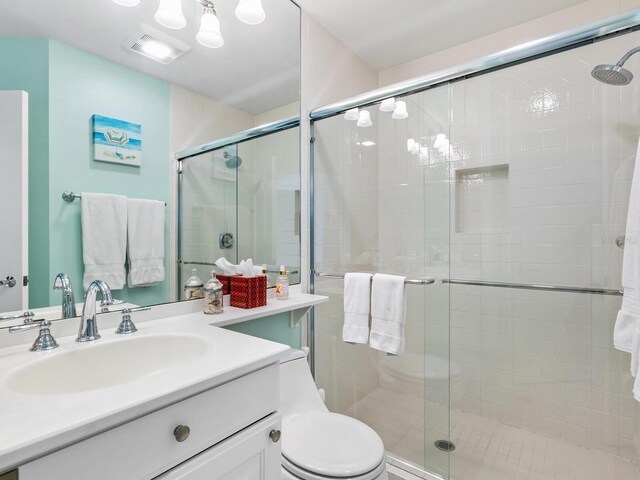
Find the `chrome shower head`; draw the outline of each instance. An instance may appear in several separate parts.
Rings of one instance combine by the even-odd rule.
[[[233,169],[237,169],[242,163],[242,158],[236,155],[231,155],[226,150],[223,154],[223,156],[225,160],[225,166],[228,168]]]
[[[617,64],[613,65],[609,64],[601,64],[594,67],[591,73],[592,77],[597,80],[608,85],[621,86],[627,85],[633,80],[633,74],[628,70],[623,67],[624,63],[634,54],[640,52],[640,47],[635,47],[624,55]]]
[[[591,73],[592,77],[597,80],[608,85],[621,86],[627,85],[633,80],[633,74],[628,70],[618,65],[611,65],[604,64],[595,66]]]

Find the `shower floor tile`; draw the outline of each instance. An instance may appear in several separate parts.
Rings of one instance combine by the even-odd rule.
[[[586,448],[561,440],[554,439],[532,432],[503,424],[495,420],[460,411],[454,409],[451,420],[451,433],[456,449],[452,455],[450,468],[452,480],[543,480],[551,479],[558,480],[640,480],[640,469],[627,459],[596,450]]]
[[[451,471],[450,480],[640,480],[640,468],[624,458],[554,439],[477,415],[457,410],[451,411],[451,439],[457,447],[452,454],[446,454],[436,449],[433,444],[435,440],[446,437],[450,415],[428,415],[433,410],[427,406],[426,434],[423,434],[425,403],[421,398],[389,390],[378,388],[355,404],[345,413],[365,422],[379,433],[389,453],[417,466],[428,465],[428,469],[437,472]]]

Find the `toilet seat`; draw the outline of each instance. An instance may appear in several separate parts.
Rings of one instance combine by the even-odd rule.
[[[382,462],[372,471],[360,476],[350,477],[329,477],[316,474],[303,469],[289,461],[283,455],[282,460],[283,479],[292,480],[387,480],[386,471],[386,461]]]
[[[314,412],[287,418],[283,424],[282,445],[283,467],[298,477],[311,480],[334,478],[345,478],[363,480],[369,480],[377,478],[386,469],[384,445],[376,432],[362,422],[347,416],[328,412]]]

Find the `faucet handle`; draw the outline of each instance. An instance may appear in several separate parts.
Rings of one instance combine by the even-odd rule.
[[[101,300],[100,306],[101,308],[101,313],[106,313],[110,312],[109,308],[107,307],[115,305],[121,305],[127,303],[126,300],[122,300],[114,299],[113,298],[109,300]]]
[[[142,307],[126,308],[121,311],[122,315],[122,320],[115,333],[118,334],[127,334],[136,333],[137,329],[131,318],[131,313],[138,311],[149,310],[152,308],[147,306],[148,307]]]
[[[47,320],[31,321],[26,320],[22,325],[13,326],[9,328],[9,333],[12,333],[39,328],[39,334],[29,351],[45,351],[54,349],[59,346],[50,332],[51,321]]]

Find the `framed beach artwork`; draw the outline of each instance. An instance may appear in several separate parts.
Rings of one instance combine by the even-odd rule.
[[[142,148],[141,125],[96,114],[92,116],[92,136],[94,155],[94,160],[99,161],[140,167],[142,160]]]

